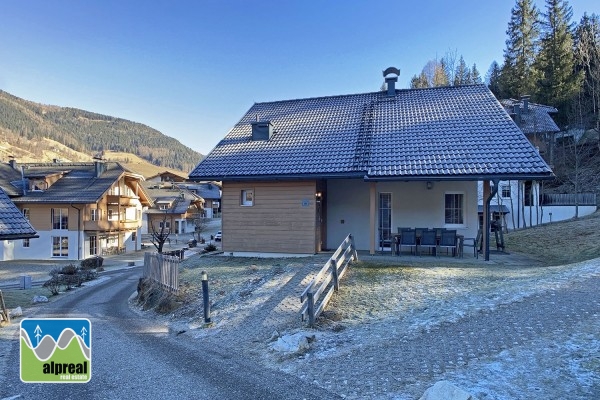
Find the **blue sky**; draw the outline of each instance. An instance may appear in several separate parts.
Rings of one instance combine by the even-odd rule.
[[[41,103],[78,108],[144,123],[204,154],[208,153],[255,102],[377,91],[383,82],[381,72],[390,65],[402,69],[398,87],[406,89],[412,76],[419,73],[427,61],[455,50],[470,65],[475,63],[483,77],[494,59],[501,63],[510,11],[516,2],[507,0],[415,1],[285,1],[145,1],[107,0],[89,1],[69,0],[3,0],[0,9],[0,89],[23,98]],[[574,21],[578,22],[584,12],[600,14],[600,3],[596,0],[573,0]],[[537,0],[536,5],[543,10],[545,2]]]

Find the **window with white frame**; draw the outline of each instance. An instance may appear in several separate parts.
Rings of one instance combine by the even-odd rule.
[[[30,246],[30,239],[28,238],[26,238],[22,240],[22,247],[27,248],[31,247]]]
[[[90,212],[90,221],[95,221],[99,220],[98,215],[98,209],[91,209]]]
[[[113,209],[108,209],[107,212],[107,219],[110,220],[115,220],[117,215],[116,214]]]
[[[464,193],[445,193],[445,225],[464,225]]]
[[[511,189],[510,185],[503,185],[501,188],[501,196],[504,198],[510,198],[511,196]]]
[[[246,190],[241,190],[241,203],[239,203],[243,206],[253,206],[254,196],[254,190],[252,189],[244,189]]]
[[[55,257],[68,257],[68,237],[64,237],[54,236],[52,238],[52,256]]]
[[[27,218],[25,219],[30,220],[30,210],[27,208],[25,208],[22,210],[24,218]]]
[[[131,236],[131,240],[132,242],[136,242],[137,236],[137,232],[132,232]]]
[[[68,229],[68,208],[52,208],[51,211],[52,229]]]

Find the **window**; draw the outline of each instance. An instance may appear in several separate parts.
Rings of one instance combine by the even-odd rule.
[[[68,208],[52,208],[51,211],[52,229],[68,229]]]
[[[30,220],[30,210],[27,208],[25,208],[21,211],[23,212],[23,216],[28,220]]]
[[[112,209],[108,209],[107,212],[107,219],[110,220],[114,220],[115,218],[115,214],[113,210]]]
[[[510,185],[503,185],[502,187],[501,196],[504,198],[510,198],[511,196],[511,189]]]
[[[93,235],[89,237],[89,255],[96,255],[97,253],[97,236]]]
[[[132,232],[131,239],[132,242],[136,242],[137,236],[137,232]]]
[[[96,209],[91,209],[90,212],[90,219],[91,221],[95,221],[99,220],[98,215],[98,210]]]
[[[241,193],[241,205],[244,206],[252,206],[253,204],[253,198],[254,198],[252,189],[248,189],[246,190],[242,190]]]
[[[55,257],[68,257],[68,237],[54,237],[56,236],[52,237],[52,256]]]
[[[114,235],[112,235],[107,238],[107,245],[110,246],[116,246],[118,242],[118,237]]]
[[[170,229],[170,222],[168,221],[164,223],[165,230],[166,229]],[[162,229],[163,227],[163,222],[161,222],[163,221],[159,222],[159,228]]]
[[[464,225],[464,194],[460,193],[445,193],[445,225]]]
[[[27,238],[22,240],[22,247],[27,248],[31,247],[30,246],[30,239]]]
[[[391,247],[391,232],[392,210],[392,197],[391,193],[379,193],[379,228],[380,248],[387,247]]]

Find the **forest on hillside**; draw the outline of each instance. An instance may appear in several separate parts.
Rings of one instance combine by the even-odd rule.
[[[78,109],[44,105],[22,99],[0,90],[0,130],[6,139],[19,147],[28,149],[28,144],[33,139],[50,138],[82,153],[95,154],[110,150],[111,151],[133,153],[155,165],[185,171],[191,171],[201,159],[201,154],[154,129],[142,124],[110,116],[103,115]],[[40,149],[31,149],[35,152]]]

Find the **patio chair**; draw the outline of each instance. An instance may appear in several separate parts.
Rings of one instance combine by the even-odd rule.
[[[456,230],[447,230],[441,232],[440,242],[437,248],[446,248],[447,252],[451,249],[452,251],[452,255],[455,256],[457,249],[457,237]]]
[[[437,247],[436,230],[423,229],[421,233],[420,242],[418,247],[419,249],[419,256],[421,256],[423,247],[428,248],[431,254],[431,249],[434,249],[434,255]]]
[[[415,250],[415,254],[416,254],[417,248],[416,235],[416,231],[413,229],[406,229],[401,232],[400,242],[399,247],[399,255],[401,254],[402,248],[403,246],[407,246],[411,248],[410,249],[411,255],[413,247]]]
[[[478,255],[481,250],[482,246],[482,237],[483,239],[482,231],[483,230],[479,229],[475,238],[464,238],[463,241],[463,246],[469,247],[473,247],[473,251],[475,259],[476,258],[478,258]]]

